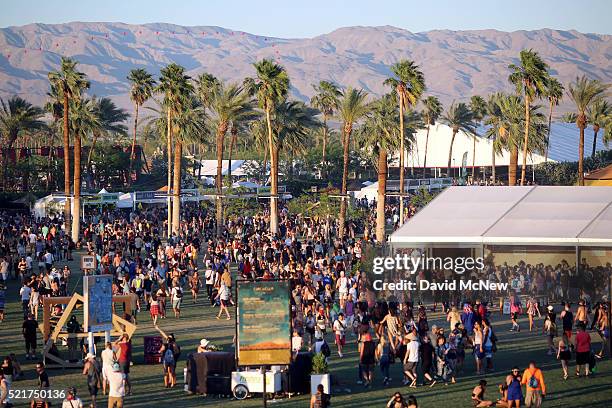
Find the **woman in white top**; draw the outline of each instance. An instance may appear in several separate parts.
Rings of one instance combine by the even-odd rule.
[[[218,314],[216,318],[219,319],[223,312],[225,311],[228,320],[232,319],[231,318],[227,305],[229,301],[230,296],[229,289],[225,283],[225,282],[221,281],[218,294],[215,300],[218,299],[220,300],[220,309]]]

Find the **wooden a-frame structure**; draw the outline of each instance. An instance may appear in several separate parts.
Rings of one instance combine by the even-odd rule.
[[[62,359],[50,353],[51,348],[58,340],[62,340],[66,341],[70,338],[88,338],[88,332],[76,333],[69,333],[63,329],[73,311],[84,304],[85,299],[81,294],[75,293],[71,296],[63,297],[45,297],[42,299],[43,307],[43,322],[38,326],[43,335],[44,349],[43,347],[43,362],[48,360],[54,364],[49,367],[74,368],[78,368],[83,366],[82,361],[75,362],[71,362]],[[118,336],[125,333],[131,338],[136,330],[135,324],[113,313],[112,318],[113,329],[111,331],[111,336]],[[112,295],[113,306],[116,304],[122,304],[124,312],[131,316],[132,311],[132,300],[129,295]],[[52,315],[52,308],[57,305],[66,305],[58,320],[55,321]],[[94,336],[104,336],[104,332],[94,332]]]

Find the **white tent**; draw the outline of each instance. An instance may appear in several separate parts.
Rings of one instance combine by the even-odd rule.
[[[434,200],[389,237],[393,247],[412,247],[427,244],[466,244],[479,246],[483,244],[534,245],[579,245],[612,246],[612,187],[544,186],[503,187],[485,186],[457,186],[448,188],[437,196]]]
[[[255,189],[261,187],[259,184],[246,180],[248,181],[238,181],[233,183],[232,186],[234,188],[240,188],[240,187],[244,188]]]
[[[203,176],[215,177],[217,173],[217,160],[200,160],[201,168],[200,170],[196,170],[194,174],[200,174]],[[231,170],[232,176],[238,177],[242,177],[247,175],[245,169],[252,165],[253,160],[231,160]],[[228,160],[222,160],[222,175],[225,176],[227,175],[228,164]]]
[[[133,193],[127,193],[120,195],[118,200],[116,204],[118,208],[133,208],[134,200]]]
[[[406,167],[422,167],[424,162],[426,141],[427,141],[427,168],[446,168],[448,164],[449,149],[452,136],[452,129],[448,126],[440,123],[430,126],[428,139],[426,129],[421,129],[415,134],[416,142],[415,148],[406,153]],[[576,126],[570,123],[553,123],[551,129],[550,142],[548,160],[553,162],[578,161],[578,151],[577,144],[579,132]],[[459,130],[454,140],[451,161],[451,167],[461,167],[465,155],[465,163],[468,168],[472,166],[474,145],[474,137]],[[477,130],[475,161],[475,166],[492,166],[492,140],[483,137],[486,132],[486,128],[482,127]],[[510,157],[507,151],[501,155],[497,155],[495,161],[497,166],[508,166]],[[528,165],[541,163],[545,161],[544,155],[535,153],[527,157]],[[593,132],[588,130],[585,134],[585,146],[592,146]],[[600,142],[597,151],[606,148]],[[522,163],[522,152],[519,152],[519,163]],[[398,165],[397,155],[395,155],[394,167]],[[590,155],[590,150],[585,148],[585,155]]]
[[[62,195],[57,195],[51,194],[37,200],[34,204],[34,208],[33,209],[35,217],[42,218],[61,213],[63,211],[64,205],[66,198]]]

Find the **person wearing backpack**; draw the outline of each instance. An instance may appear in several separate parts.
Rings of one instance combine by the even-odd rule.
[[[527,408],[528,407],[540,408],[543,400],[546,394],[546,388],[542,371],[536,367],[535,361],[530,361],[529,366],[524,372],[521,380],[521,384],[526,386],[525,403]]]
[[[162,360],[164,372],[164,382],[165,388],[170,388],[175,387],[176,383],[176,367],[177,361],[180,355],[180,347],[176,343],[174,335],[170,334],[167,338],[167,343],[163,344],[160,349],[160,353],[162,356]]]
[[[97,360],[95,355],[89,352],[86,357],[85,362],[82,373],[83,375],[87,376],[87,383],[88,389],[92,402],[90,406],[92,408],[96,408],[96,400],[98,391],[101,385],[102,385],[101,370],[100,364]]]

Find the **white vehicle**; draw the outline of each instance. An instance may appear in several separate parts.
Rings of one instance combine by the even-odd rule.
[[[251,370],[249,371],[233,371],[231,377],[231,386],[234,397],[239,400],[243,400],[253,393],[264,393],[263,384],[263,374],[258,370]],[[282,387],[281,382],[281,372],[277,371],[266,372],[266,393],[275,393],[281,391]]]

